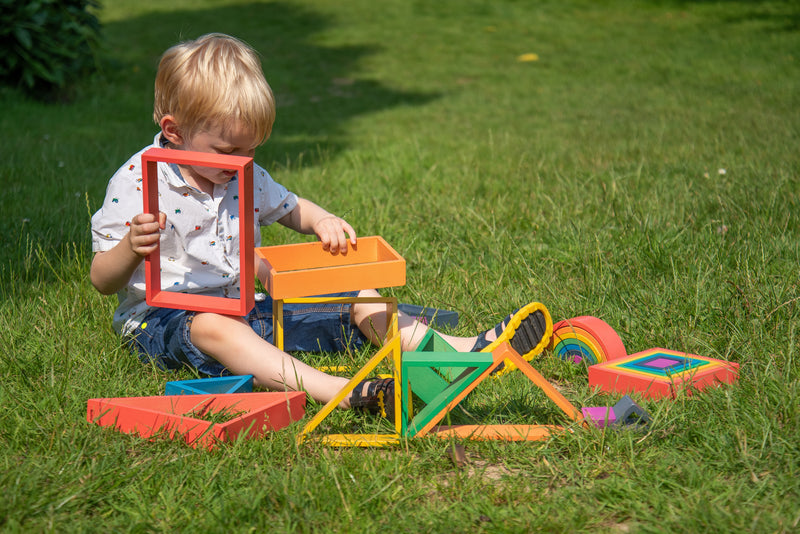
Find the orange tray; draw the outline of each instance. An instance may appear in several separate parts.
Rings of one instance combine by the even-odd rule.
[[[268,268],[268,272],[265,287],[273,299],[285,299],[367,289],[401,286],[406,284],[405,260],[380,236],[359,237],[356,246],[349,245],[347,254],[333,254],[324,250],[319,242],[255,248],[256,254]]]

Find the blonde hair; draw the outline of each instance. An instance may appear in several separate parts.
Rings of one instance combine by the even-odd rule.
[[[260,144],[267,140],[271,132],[275,117],[275,105],[272,91],[263,74],[258,55],[250,46],[235,38],[224,34],[212,33],[200,37],[195,40],[180,43],[168,49],[161,58],[155,82],[154,119],[158,125],[164,116],[172,115],[184,136],[188,136],[217,127],[227,130],[235,125],[251,131]]]

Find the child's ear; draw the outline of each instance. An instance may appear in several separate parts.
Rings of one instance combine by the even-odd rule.
[[[164,136],[170,143],[176,146],[180,146],[184,144],[184,139],[180,131],[180,128],[172,115],[166,115],[161,118],[160,123],[161,129]]]

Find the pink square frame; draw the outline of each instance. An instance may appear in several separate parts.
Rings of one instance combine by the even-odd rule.
[[[166,291],[161,288],[161,258],[159,249],[145,257],[146,303],[152,306],[222,314],[244,316],[254,307],[254,245],[254,235],[253,186],[253,159],[249,157],[158,148],[151,148],[144,152],[141,158],[143,174],[143,196],[144,212],[156,215],[159,213],[157,162],[227,169],[238,173],[238,185],[240,253],[240,298],[237,299]]]

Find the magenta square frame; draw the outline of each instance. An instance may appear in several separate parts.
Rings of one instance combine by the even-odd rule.
[[[659,357],[659,358],[649,361],[642,366],[654,369],[664,369],[673,366],[677,364],[683,364],[683,361],[674,358],[664,357]]]
[[[242,316],[247,315],[254,305],[254,241],[253,178],[253,159],[249,157],[158,148],[150,148],[142,154],[143,188],[144,212],[158,216],[159,211],[157,163],[161,162],[232,170],[237,172],[239,217],[240,269],[240,295],[239,299],[176,292],[163,290],[161,286],[161,263],[160,248],[145,257],[146,303],[151,306]]]

